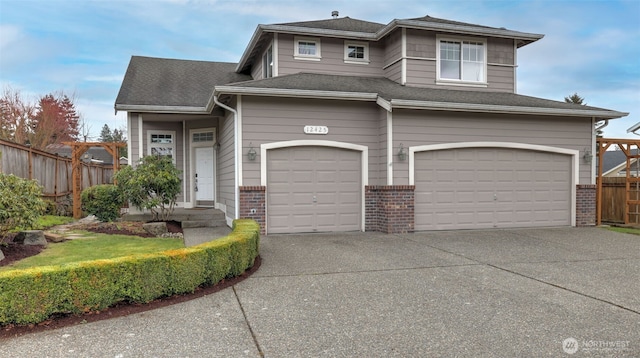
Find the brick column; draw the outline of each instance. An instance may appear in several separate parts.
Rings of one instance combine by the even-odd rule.
[[[596,222],[596,184],[580,184],[576,186],[576,226],[580,227],[591,226],[595,226]]]
[[[386,233],[405,233],[414,231],[414,195],[415,187],[407,185],[395,185],[391,186],[367,186],[365,189],[365,231],[378,231]]]
[[[252,219],[259,223],[261,230],[261,234],[265,234],[266,226],[265,228],[266,218],[266,187],[262,186],[241,186],[239,189],[240,202],[239,213],[240,218],[245,218]]]

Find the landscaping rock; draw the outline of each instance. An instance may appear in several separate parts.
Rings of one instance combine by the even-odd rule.
[[[25,230],[27,231],[22,231],[18,233],[14,239],[14,242],[25,245],[39,245],[46,246],[47,242],[42,230]]]
[[[1,249],[0,251],[0,261],[2,261],[5,257]]]
[[[66,240],[66,238],[62,235],[50,232],[45,232],[44,234],[46,239],[49,241],[56,243],[62,242]]]
[[[155,236],[162,236],[162,235],[167,233],[168,232],[166,222],[149,222],[151,223],[146,223],[142,226],[145,231]]]

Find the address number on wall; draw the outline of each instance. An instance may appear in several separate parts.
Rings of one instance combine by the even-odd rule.
[[[329,130],[327,126],[317,126],[307,125],[306,127],[305,125],[303,130],[305,134],[325,135],[328,134]]]

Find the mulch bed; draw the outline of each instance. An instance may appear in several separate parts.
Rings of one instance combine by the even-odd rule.
[[[237,277],[222,281],[215,285],[206,287],[199,287],[193,293],[168,297],[155,300],[146,304],[140,304],[123,302],[101,311],[90,312],[79,315],[58,315],[38,324],[24,325],[10,325],[0,326],[0,339],[16,337],[31,333],[57,329],[64,327],[87,323],[124,316],[168,306],[208,295],[232,286],[244,280],[259,268],[261,264],[261,259],[258,255],[253,267]],[[125,224],[121,223],[99,223],[83,225],[80,229],[99,233],[131,235],[150,237],[149,233],[143,236],[138,229],[142,230],[142,223],[129,222]],[[36,254],[43,250],[44,247],[13,244],[13,235],[5,238],[4,245],[0,246],[6,258],[0,262],[0,267],[8,264]],[[167,222],[168,232],[183,232],[179,222]]]

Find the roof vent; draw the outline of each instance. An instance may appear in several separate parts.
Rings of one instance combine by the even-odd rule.
[[[334,19],[337,18],[338,18],[339,14],[339,12],[334,10],[335,11],[332,11],[331,15]]]

